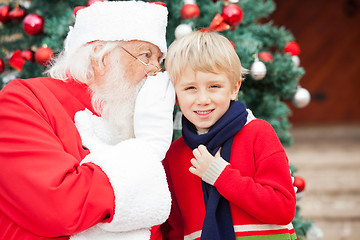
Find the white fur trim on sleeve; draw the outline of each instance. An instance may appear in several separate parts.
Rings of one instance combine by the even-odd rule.
[[[98,226],[108,231],[128,231],[145,228],[151,228],[152,226],[161,224],[166,220],[170,213],[171,201],[170,193],[167,184],[165,172],[161,162],[152,151],[149,147],[147,143],[138,139],[130,139],[110,147],[103,151],[97,151],[86,156],[82,162],[82,164],[86,162],[91,162],[101,167],[108,177],[114,190],[115,198],[115,213],[112,222],[98,224]]]
[[[106,231],[102,229],[97,225],[95,225],[95,226],[77,234],[71,236],[69,240],[149,240],[151,234],[149,229],[143,229],[125,232],[112,232]]]

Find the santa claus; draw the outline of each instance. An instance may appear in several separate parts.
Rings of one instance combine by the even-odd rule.
[[[166,72],[158,71],[167,51],[165,33],[167,22],[167,9],[162,5],[137,1],[109,1],[96,3],[77,11],[75,25],[71,27],[65,42],[64,48],[47,71],[49,77],[12,80],[0,93],[0,103],[3,109],[0,113],[0,163],[2,170],[0,177],[0,239],[70,239],[119,239],[161,239],[159,226],[169,215],[171,201],[164,171],[161,162],[171,142],[172,134],[172,115],[175,98],[174,90]]]

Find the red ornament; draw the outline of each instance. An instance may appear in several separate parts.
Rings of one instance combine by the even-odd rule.
[[[44,27],[44,19],[41,17],[35,14],[29,14],[24,18],[23,25],[24,32],[31,36],[39,35],[39,34],[43,33]]]
[[[21,7],[15,7],[14,9],[10,11],[8,15],[10,19],[19,21],[19,23],[21,19],[26,15],[26,11],[25,10],[20,8]]]
[[[294,176],[294,181],[293,185],[298,188],[297,193],[298,193],[302,192],[304,189],[306,184],[304,179],[302,177],[296,176],[295,178]]]
[[[273,58],[271,54],[267,52],[263,51],[259,53],[258,56],[259,59],[264,62],[268,62],[273,60]]]
[[[222,12],[222,16],[224,17],[224,21],[234,27],[238,26],[241,22],[243,18],[243,13],[241,8],[236,4],[230,4],[224,8]]]
[[[89,0],[87,4],[87,6],[89,6],[96,2],[103,2],[103,0]]]
[[[180,11],[180,15],[182,19],[190,19],[195,18],[195,19],[199,17],[200,13],[200,11],[199,7],[195,4],[184,4],[181,9]]]
[[[21,71],[26,61],[21,55],[21,51],[20,50],[16,50],[12,55],[9,60],[9,65],[18,71]]]
[[[300,50],[299,46],[296,42],[292,41],[290,42],[284,47],[284,51],[291,54],[292,56],[296,56],[300,54]]]
[[[33,62],[34,60],[34,52],[30,50],[23,50],[21,53],[22,58],[24,58],[26,60]]]
[[[3,73],[6,67],[5,61],[4,60],[0,58],[0,74]]]
[[[54,55],[53,51],[50,48],[46,47],[40,47],[35,53],[35,59],[36,63],[43,66],[47,65],[54,56]]]
[[[9,15],[8,15],[10,10],[9,6],[4,6],[6,5],[0,7],[0,22],[3,23],[8,23],[6,22],[10,21]]]

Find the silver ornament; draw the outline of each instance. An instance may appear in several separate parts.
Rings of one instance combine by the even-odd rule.
[[[31,0],[20,0],[19,3],[19,5],[26,9],[29,9],[31,6]]]
[[[300,87],[298,87],[294,96],[292,100],[293,105],[298,108],[302,108],[306,106],[310,103],[311,97],[309,91],[304,88]]]
[[[257,80],[260,80],[264,78],[266,74],[267,70],[266,67],[264,63],[258,60],[258,58],[256,58],[254,62],[251,66],[251,67],[250,71],[253,78]]]
[[[175,35],[176,39],[178,39],[192,32],[192,29],[191,25],[187,24],[181,24],[177,26],[175,30]]]
[[[292,56],[292,60],[295,67],[299,67],[300,65],[300,59],[297,55],[293,55],[295,56]]]

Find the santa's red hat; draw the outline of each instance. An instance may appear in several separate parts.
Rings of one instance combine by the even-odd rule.
[[[140,1],[107,1],[103,2],[96,2],[88,7],[78,10],[76,14],[76,18],[74,26],[69,28],[70,30],[65,40],[65,54],[72,55],[83,45],[87,43],[99,40],[106,41],[115,41],[124,40],[122,41],[139,40],[146,41],[158,46],[165,57],[167,51],[166,38],[167,17],[168,13],[167,8],[162,5]]]

